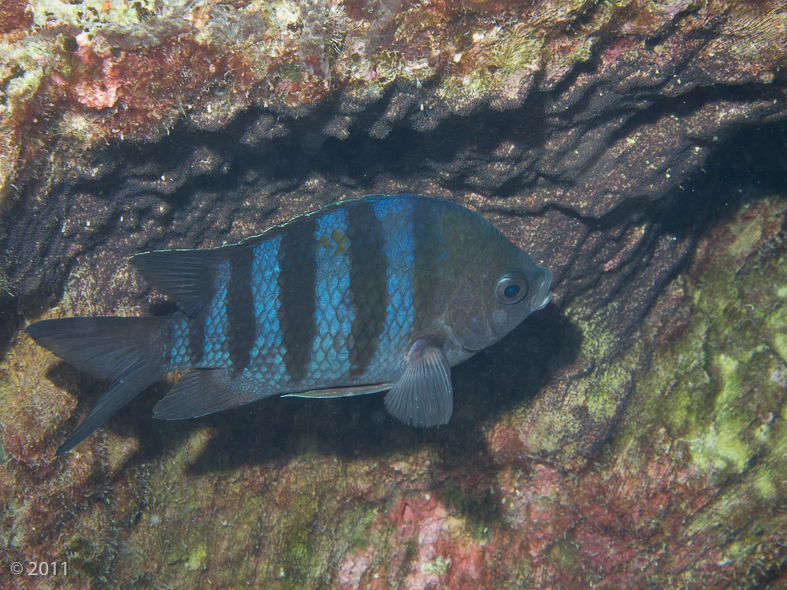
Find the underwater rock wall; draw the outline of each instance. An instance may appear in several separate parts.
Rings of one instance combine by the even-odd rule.
[[[2,440],[0,545],[11,559],[69,560],[74,587],[101,584],[152,588],[255,585],[268,588],[421,588],[637,586],[738,587],[782,579],[785,560],[784,415],[784,229],[783,184],[752,196],[744,183],[722,181],[730,162],[713,163],[712,155],[755,125],[784,120],[787,7],[784,2],[507,1],[313,0],[298,2],[115,2],[3,1],[0,11],[0,294],[6,346],[0,366],[0,436]],[[172,308],[126,267],[127,256],[155,248],[213,246],[235,241],[331,201],[373,192],[413,192],[448,198],[480,211],[555,274],[555,303],[491,350],[454,370],[458,406],[448,428],[418,432],[387,421],[379,398],[328,401],[276,400],[186,423],[154,423],[150,411],[167,384],[155,385],[67,458],[53,453],[105,386],[51,358],[19,332],[26,319],[48,315],[148,313]],[[22,588],[31,580],[10,576],[2,563],[1,585]],[[772,149],[786,149],[778,132]]]
[[[336,400],[272,400],[188,422],[152,422],[151,408],[168,387],[161,384],[126,408],[72,454],[54,459],[55,440],[76,422],[73,409],[101,392],[104,385],[72,371],[17,331],[0,365],[0,416],[4,454],[0,483],[3,496],[2,539],[6,560],[68,561],[70,587],[158,587],[373,588],[580,588],[593,587],[780,588],[787,562],[787,491],[783,475],[787,469],[787,199],[752,194],[732,210],[720,213],[699,235],[692,263],[667,286],[636,332],[635,345],[608,364],[591,357],[609,334],[601,330],[580,338],[582,323],[553,312],[531,318],[505,341],[455,369],[457,408],[449,427],[421,431],[390,422],[375,396]],[[591,414],[615,405],[615,367],[629,368],[637,392],[619,413],[612,434],[588,461],[576,465],[577,443],[558,439],[572,428],[557,407],[544,407],[539,430],[526,423],[533,406],[564,385],[552,376],[575,355],[588,357],[586,375],[571,388]],[[0,575],[5,588],[30,588],[29,579],[10,576],[5,566]],[[84,312],[92,294],[72,292],[74,307]],[[531,447],[552,443],[557,455],[539,457]],[[574,342],[552,340],[572,333]]]
[[[525,222],[508,223],[510,236],[549,262],[564,285],[558,295],[567,301],[598,282],[611,282],[645,248],[654,250],[643,208],[677,190],[701,167],[712,147],[739,127],[783,119],[787,17],[784,2],[553,2],[364,0],[283,2],[55,2],[7,3],[0,45],[0,129],[3,141],[0,188],[5,219],[3,281],[16,296],[37,303],[58,291],[79,255],[110,243],[121,257],[151,247],[207,245],[232,240],[344,195],[401,190],[445,196],[495,215],[529,216]],[[682,257],[686,247],[661,244],[673,263]]]

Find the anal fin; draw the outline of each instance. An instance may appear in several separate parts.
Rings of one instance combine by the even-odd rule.
[[[166,396],[157,403],[154,409],[154,417],[158,419],[176,420],[197,417],[243,405],[263,398],[264,396],[233,386],[229,369],[192,369],[179,379]]]
[[[450,367],[441,346],[434,338],[425,337],[418,340],[411,346],[405,371],[399,380],[387,394],[384,401],[387,411],[395,418],[406,424],[418,427],[428,427],[448,423],[452,413],[452,385],[450,375]]]

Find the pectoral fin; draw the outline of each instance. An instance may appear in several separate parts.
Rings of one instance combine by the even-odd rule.
[[[403,375],[385,397],[385,407],[392,416],[406,424],[419,427],[427,427],[448,423],[452,413],[452,387],[450,375],[450,367],[442,348],[436,340],[431,338],[422,338],[413,343],[408,356],[408,364]]]

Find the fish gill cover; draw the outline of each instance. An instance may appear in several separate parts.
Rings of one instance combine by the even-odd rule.
[[[0,379],[3,586],[66,585],[306,588],[659,587],[779,587],[785,576],[785,230],[785,4],[778,1],[507,1],[97,2],[0,3],[0,281],[4,342]],[[221,247],[329,203],[361,194],[404,192],[441,197],[476,210],[554,274],[555,302],[495,346],[453,369],[455,410],[448,427],[416,431],[388,420],[378,395],[341,400],[274,400],[193,421],[161,425],[149,416],[172,382],[160,381],[67,457],[53,458],[58,443],[84,416],[107,385],[58,362],[21,333],[29,320],[77,315],[163,315],[176,309],[132,272],[126,261],[137,253],[159,249]],[[28,560],[69,563],[67,580],[12,576],[10,565]]]

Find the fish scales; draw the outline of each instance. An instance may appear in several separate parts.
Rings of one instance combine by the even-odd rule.
[[[412,207],[383,203],[369,203],[325,213],[304,225],[305,230],[291,233],[289,240],[277,236],[251,247],[227,248],[227,260],[220,264],[215,293],[205,314],[194,321],[203,323],[204,346],[199,368],[231,368],[236,380],[259,380],[259,396],[300,392],[341,383],[352,384],[390,379],[392,371],[401,370],[404,360],[391,355],[413,331],[414,313],[408,313],[412,300],[413,248]],[[248,293],[244,298],[232,295],[237,292]],[[233,330],[232,325],[247,327]]]
[[[254,325],[254,302],[252,273],[254,258],[254,249],[250,248],[239,249],[234,255],[229,258],[229,277],[226,294],[228,352],[231,367],[236,371],[245,369],[250,363],[252,359],[251,354],[255,339],[255,331],[248,328]]]
[[[209,306],[204,320],[203,337],[203,349],[200,366],[204,368],[227,367],[230,359],[229,350],[229,326],[227,302],[228,298],[230,277],[230,264],[224,260],[219,266],[219,271],[216,278],[216,286],[215,295]]]
[[[283,236],[278,255],[280,273],[278,277],[280,305],[278,313],[279,324],[283,334],[283,357],[287,375],[290,382],[298,382],[303,379],[311,356],[312,344],[316,331],[314,316],[316,305],[314,294],[314,286],[317,274],[317,261],[314,255],[316,243],[314,237],[317,219],[313,217],[292,226]]]
[[[28,333],[38,342],[81,369],[113,380],[112,386],[58,452],[69,451],[150,382],[173,369],[187,370],[155,408],[156,418],[178,419],[206,414],[276,395],[334,397],[388,390],[384,406],[395,418],[418,427],[447,423],[453,405],[450,367],[499,339],[531,313],[550,302],[551,272],[535,263],[484,218],[454,203],[411,195],[371,196],[332,205],[234,245],[208,250],[159,251],[137,255],[130,261],[151,285],[174,299],[184,311],[158,318],[67,318],[38,322],[28,327]],[[119,341],[115,350],[98,350],[111,328]],[[128,335],[117,329],[119,320],[128,326]]]
[[[402,229],[392,225],[386,227],[382,221],[386,216],[393,217],[395,213],[373,206],[348,208],[348,219],[347,236],[349,243],[350,272],[349,277],[349,296],[355,313],[351,325],[349,348],[350,374],[354,376],[362,376],[379,351],[380,340],[386,329],[391,330],[395,325],[386,325],[386,319],[390,298],[387,274],[391,261],[386,248],[387,242],[395,237],[395,232]]]
[[[255,338],[250,357],[255,360],[251,370],[255,378],[276,384],[285,376],[283,337],[279,322],[280,297],[279,282],[280,267],[277,255],[281,245],[282,235],[276,235],[254,247],[254,258],[252,274],[252,286],[254,310],[253,321]]]
[[[369,315],[377,314],[384,305],[383,327],[378,336],[376,329],[379,319],[375,316],[370,324],[374,327],[366,334],[366,338],[375,344],[374,355],[369,358],[368,378],[376,382],[385,382],[387,376],[401,370],[404,361],[400,345],[413,331],[415,318],[412,303],[413,289],[414,251],[413,226],[414,208],[403,202],[393,201],[374,204],[374,216],[380,223],[380,233],[385,239],[376,238],[375,245],[383,247],[381,255],[387,261],[384,278],[377,268],[368,275],[365,283],[361,290],[367,292]],[[377,292],[380,308],[373,308],[377,304],[373,292]],[[375,261],[369,260],[367,265],[372,266]],[[359,370],[363,367],[359,362]],[[361,351],[364,345],[360,343]]]
[[[311,345],[311,355],[302,384],[309,390],[323,382],[328,383],[348,373],[350,368],[349,349],[352,344],[350,330],[356,314],[350,300],[350,245],[347,235],[347,209],[338,209],[318,217],[314,251],[317,271],[313,287],[314,307],[314,336]]]
[[[170,341],[172,342],[169,353],[169,365],[173,371],[192,367],[193,362],[190,336],[191,334],[191,323],[186,317],[182,317],[172,323],[170,330]]]

